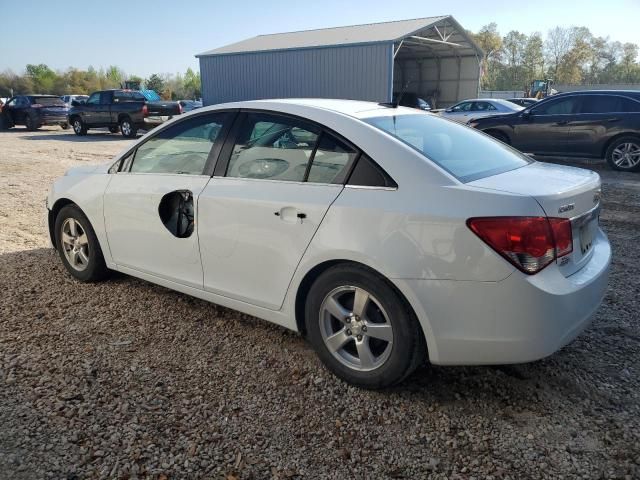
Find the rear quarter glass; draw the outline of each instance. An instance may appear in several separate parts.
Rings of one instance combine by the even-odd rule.
[[[464,183],[523,167],[534,161],[530,158],[495,140],[468,127],[427,114],[400,114],[400,115],[366,118],[364,121],[389,134],[420,152],[427,158],[446,170],[460,181]]]

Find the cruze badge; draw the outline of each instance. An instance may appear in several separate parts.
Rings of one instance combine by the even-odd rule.
[[[575,208],[575,204],[573,203],[565,205],[559,207],[558,212],[559,214],[567,212],[572,210]]]

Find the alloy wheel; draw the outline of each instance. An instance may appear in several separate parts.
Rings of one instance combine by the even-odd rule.
[[[121,125],[121,129],[122,133],[126,136],[129,136],[131,133],[131,126],[129,122],[127,121],[123,121]]]
[[[326,347],[338,361],[349,368],[360,371],[370,371],[381,367],[387,360],[391,354],[393,342],[393,327],[385,310],[377,299],[363,288],[352,286],[342,286],[333,290],[326,296],[321,305],[319,318],[321,335]]]
[[[62,225],[62,232],[61,237],[64,254],[70,266],[77,271],[83,271],[89,266],[89,250],[88,239],[84,228],[75,218],[67,218]]]
[[[80,121],[81,120],[76,120],[73,122],[73,126],[74,132],[78,134],[79,133],[82,131],[82,125]]]
[[[630,169],[636,167],[640,162],[640,145],[632,142],[625,142],[617,146],[612,153],[612,159],[615,165],[624,169]]]

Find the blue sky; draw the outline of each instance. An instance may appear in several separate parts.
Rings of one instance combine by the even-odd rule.
[[[502,35],[513,29],[528,33],[539,31],[544,33],[553,26],[587,26],[594,34],[625,42],[640,43],[640,0],[510,0],[454,0],[442,1],[420,0],[370,0],[366,1],[330,0],[240,0],[230,1],[160,0],[129,2],[110,1],[42,0],[0,0],[2,24],[0,28],[0,71],[8,68],[20,72],[27,63],[45,63],[55,69],[65,69],[71,66],[85,68],[91,65],[97,68],[115,64],[129,73],[147,76],[151,73],[172,73],[198,67],[194,54],[259,34],[402,19],[451,14],[466,28],[475,31],[487,23],[496,22]]]

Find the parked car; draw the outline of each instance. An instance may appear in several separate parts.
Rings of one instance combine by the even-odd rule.
[[[408,92],[393,92],[393,103],[398,105],[417,109],[427,111],[431,110],[430,104],[424,99],[419,97],[416,93]]]
[[[536,104],[539,100],[535,98],[511,98],[507,99],[507,101],[523,107],[527,107]]]
[[[180,100],[178,101],[182,108],[182,111],[186,113],[196,109],[200,108],[204,105],[201,101],[193,100]]]
[[[49,233],[67,271],[79,281],[98,281],[115,270],[271,321],[305,335],[328,368],[344,380],[370,389],[400,382],[427,358],[436,365],[524,363],[548,356],[577,336],[589,324],[605,292],[611,253],[610,244],[598,224],[601,181],[595,172],[537,162],[484,134],[416,109],[345,100],[291,99],[251,101],[209,107],[175,118],[144,137],[104,166],[76,167],[54,182],[47,199]]]
[[[65,95],[60,97],[67,107],[72,107],[73,100],[79,103],[82,103],[86,101],[89,97],[88,95]]]
[[[469,99],[461,102],[438,113],[442,116],[458,122],[465,123],[472,118],[479,118],[521,111],[523,107],[502,99]]]
[[[640,170],[640,91],[581,91],[559,94],[548,98],[518,113],[497,117],[471,120],[470,125],[491,135],[521,151],[539,155],[574,156],[582,157],[605,158],[611,167],[617,170],[636,171]]]
[[[25,125],[28,130],[34,131],[44,125],[59,125],[64,129],[68,128],[67,114],[69,110],[58,96],[48,95],[19,95],[10,98],[4,106],[3,104],[0,114],[0,130],[11,128],[17,125]]]
[[[73,102],[73,106],[68,114],[69,122],[77,135],[86,135],[88,130],[92,128],[107,127],[112,134],[120,130],[123,136],[129,138],[135,138],[139,129],[150,130],[171,118],[182,113],[181,105],[177,102],[167,101],[148,101],[140,91],[118,89],[93,92],[85,102]]]

